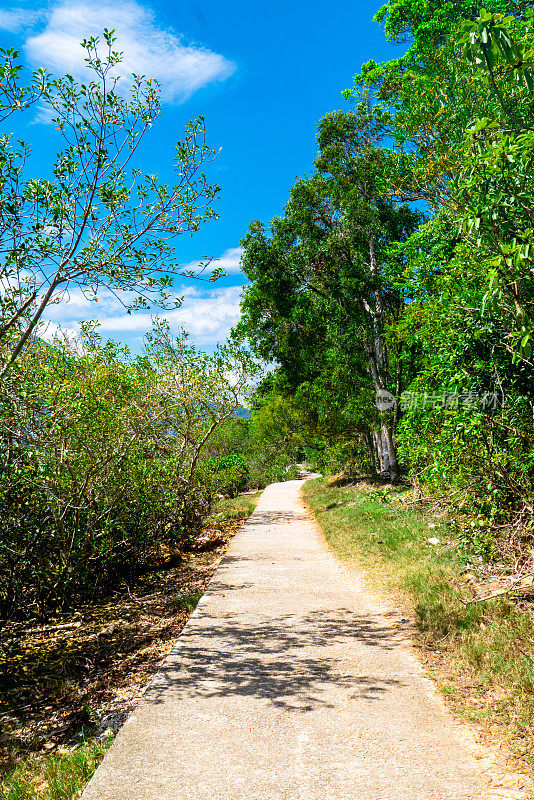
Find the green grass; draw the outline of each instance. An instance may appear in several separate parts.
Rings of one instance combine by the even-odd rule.
[[[240,495],[234,498],[224,498],[217,500],[208,521],[209,524],[213,524],[243,520],[247,518],[254,510],[260,496],[261,492],[254,494],[246,494]]]
[[[371,586],[393,594],[416,620],[420,641],[434,657],[434,675],[445,696],[456,712],[495,731],[506,738],[513,752],[534,767],[534,633],[531,615],[519,609],[510,599],[501,598],[485,602],[469,603],[471,597],[462,578],[465,568],[449,525],[403,509],[399,503],[400,490],[394,488],[377,491],[365,483],[357,487],[329,488],[324,479],[315,479],[304,484],[304,497],[316,515],[329,544],[340,558],[364,567]],[[434,537],[440,540],[437,545],[427,541]]]
[[[199,591],[194,593],[176,598],[172,602],[173,606],[177,609],[182,610],[189,612],[195,611],[194,610],[203,595],[203,592]]]
[[[101,761],[109,743],[87,742],[66,753],[36,757],[24,760],[4,776],[0,784],[0,800],[75,800],[85,786]]]

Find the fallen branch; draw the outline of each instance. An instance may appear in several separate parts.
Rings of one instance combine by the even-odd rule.
[[[488,595],[480,597],[475,597],[468,601],[463,601],[465,605],[468,605],[485,601],[508,594],[515,591],[519,591],[526,595],[530,594],[534,594],[534,585],[524,585],[525,578],[523,577],[513,581],[511,585],[507,587],[494,592]]]
[[[531,662],[534,663],[534,658],[521,647],[516,643],[514,643],[514,645],[519,652],[526,658]]]

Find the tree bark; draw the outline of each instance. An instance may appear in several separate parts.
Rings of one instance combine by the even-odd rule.
[[[399,469],[396,446],[394,441],[393,432],[386,422],[383,422],[381,428],[381,435],[383,444],[384,460],[385,463],[387,458],[387,465],[383,471],[388,473],[392,482],[398,481],[399,477]]]
[[[364,345],[369,358],[369,368],[374,387],[376,392],[387,390],[388,382],[388,361],[383,339],[384,329],[384,312],[380,289],[375,289],[373,299],[369,302],[362,300],[363,310],[371,320],[371,340]],[[377,434],[376,439],[381,474],[388,474],[393,483],[399,479],[399,468],[395,442],[393,433],[394,419],[388,420],[389,411],[380,411],[380,430]],[[377,266],[374,242],[371,237],[369,241],[369,261],[370,271],[373,276],[377,275]]]
[[[363,434],[364,440],[368,450],[371,469],[372,474],[376,476],[377,470],[374,442],[369,429],[366,429]]]

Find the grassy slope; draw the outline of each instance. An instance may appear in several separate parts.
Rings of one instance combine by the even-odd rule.
[[[17,742],[17,736],[12,736],[13,742],[7,746],[8,756],[4,762],[4,771],[0,766],[0,800],[72,800],[79,795],[100,762],[110,742],[91,738],[81,742],[79,733],[74,732],[70,739],[58,745],[49,737],[49,745],[54,744],[54,753],[37,752],[25,742]],[[259,498],[259,493],[242,495],[232,499],[223,499],[217,502],[206,524],[208,532],[224,534],[225,540],[238,526],[239,521],[246,519],[253,511]],[[185,594],[192,581],[195,586],[206,582],[213,571],[208,569],[204,578],[200,575],[196,582],[188,572],[184,577],[185,583],[176,582],[170,602],[161,604],[161,613],[169,614],[169,628],[176,630],[175,615],[183,614],[179,624],[184,625],[187,617],[195,608],[202,595],[202,589]],[[155,669],[158,659],[147,645],[148,636],[140,636],[139,652],[132,653],[137,667],[143,667],[143,658],[146,663],[146,674]],[[41,667],[46,670],[47,652],[37,654],[38,659],[45,660]],[[108,646],[117,646],[124,650],[124,641],[114,645],[113,640]],[[95,679],[105,680],[104,669]],[[118,608],[124,599],[119,595],[116,602]],[[168,650],[168,642],[163,641],[164,651]],[[219,550],[213,552],[213,558],[220,554]],[[67,714],[71,709],[67,706],[64,710]],[[119,609],[119,616],[123,616],[123,610]],[[27,670],[28,665],[18,665]],[[114,604],[107,603],[106,608]]]
[[[469,603],[473,596],[468,587],[472,577],[457,554],[455,541],[449,539],[449,526],[401,508],[399,491],[375,491],[367,483],[355,487],[329,488],[322,478],[304,484],[304,497],[316,515],[328,542],[339,557],[365,567],[371,585],[394,594],[406,611],[415,617],[419,641],[424,648],[433,675],[452,708],[460,715],[507,740],[512,752],[531,768],[534,764],[534,637],[532,613],[503,597],[485,602]],[[430,544],[428,538],[439,538],[439,545]]]

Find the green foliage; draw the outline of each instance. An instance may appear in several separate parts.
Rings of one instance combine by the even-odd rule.
[[[186,611],[191,612],[195,609],[199,602],[202,596],[203,592],[196,592],[191,594],[182,596],[177,598],[173,603],[173,604],[177,609]]]
[[[296,464],[301,454],[297,445],[288,431],[282,418],[277,415],[273,418],[267,396],[260,399],[257,395],[251,397],[253,408],[252,413],[248,419],[229,417],[212,436],[205,450],[205,459],[200,468],[202,479],[215,492],[233,496],[238,492],[247,489],[262,488],[272,482],[286,480],[296,475]]]
[[[399,476],[394,439],[394,414],[376,408],[375,392],[396,390],[399,352],[392,342],[386,352],[387,326],[401,314],[406,300],[396,273],[403,268],[402,256],[391,248],[391,242],[404,242],[421,219],[421,214],[388,196],[384,189],[384,175],[389,170],[390,152],[382,146],[383,126],[369,105],[362,102],[354,111],[328,114],[318,124],[319,152],[312,175],[295,183],[283,217],[272,220],[269,233],[260,222],[252,223],[244,240],[243,267],[252,284],[244,290],[243,315],[235,335],[246,337],[259,356],[279,363],[278,400],[271,393],[270,408],[293,419],[282,422],[295,442],[297,438],[290,430],[299,427],[302,444],[319,450],[325,445],[312,441],[314,434],[333,436],[343,433],[362,442],[370,442],[370,427],[375,428],[381,443],[378,453],[379,469],[395,479]]]
[[[252,493],[250,491],[245,494],[240,495],[235,498],[217,498],[214,502],[211,514],[207,523],[217,525],[223,523],[243,520],[249,517],[254,510],[260,496],[260,492]]]
[[[213,490],[231,498],[235,497],[249,485],[249,470],[243,455],[236,453],[220,456],[213,459],[207,463],[207,478]]]
[[[241,406],[256,369],[250,356],[234,347],[219,347],[211,357],[194,350],[182,335],[174,338],[166,324],[157,322],[146,340],[144,356],[136,358],[113,343],[102,343],[93,324],[85,323],[80,341],[71,344],[59,336],[49,345],[39,338],[39,325],[49,304],[60,303],[73,290],[96,302],[102,288],[121,300],[129,312],[154,304],[173,308],[180,304],[171,293],[173,276],[200,276],[180,268],[172,246],[178,236],[195,232],[202,222],[215,216],[212,205],[219,187],[210,185],[200,167],[217,155],[206,143],[203,117],[190,122],[173,152],[174,183],[166,184],[135,166],[136,151],[160,114],[160,86],[148,77],[132,75],[123,89],[115,70],[123,55],[115,50],[115,33],[105,29],[101,39],[91,37],[81,42],[88,70],[88,82],[79,85],[72,76],[55,77],[37,69],[26,87],[17,50],[0,51],[0,118],[20,113],[37,101],[54,124],[61,146],[47,176],[28,176],[32,146],[6,133],[0,137],[0,383],[0,512],[3,520],[0,541],[0,616],[44,616],[63,605],[101,594],[163,549],[187,547],[199,532],[211,506],[212,488],[200,481],[200,464],[211,436]]]
[[[283,217],[272,220],[269,228],[254,221],[243,242],[243,267],[251,282],[244,294],[242,320],[235,333],[247,337],[255,352],[278,366],[258,390],[254,422],[259,437],[283,443],[320,470],[356,475],[364,470],[396,476],[397,447],[401,466],[419,491],[437,496],[460,520],[462,550],[487,559],[505,556],[521,563],[531,559],[534,479],[533,389],[534,315],[533,169],[534,157],[534,31],[529,3],[492,0],[484,8],[461,0],[445,3],[391,0],[376,14],[390,40],[409,43],[405,54],[387,64],[365,63],[345,97],[352,103],[351,111],[326,114],[318,123],[318,152],[313,172],[293,186]],[[397,398],[388,411],[375,406],[375,392],[387,392]]]
[[[145,355],[135,358],[112,343],[101,344],[94,328],[88,328],[78,351],[66,341],[38,342],[20,358],[4,387],[1,424],[0,505],[4,525],[0,549],[0,615],[44,614],[65,604],[106,591],[115,582],[164,548],[185,548],[198,536],[211,505],[212,488],[202,481],[198,463],[211,435],[239,408],[250,375],[247,356],[221,347],[211,357],[194,350],[183,337],[172,338],[166,325],[158,325],[148,338]]]
[[[127,309],[147,308],[150,301],[175,308],[170,290],[173,276],[193,274],[178,267],[172,244],[179,235],[195,232],[203,221],[216,216],[211,205],[218,193],[217,185],[209,185],[200,167],[217,153],[206,145],[204,120],[200,118],[189,123],[174,150],[175,185],[161,183],[157,175],[145,174],[134,163],[136,152],[160,113],[160,88],[156,81],[132,74],[128,90],[123,91],[114,69],[123,56],[115,50],[114,32],[105,30],[102,40],[92,37],[82,42],[90,79],[79,85],[71,76],[53,77],[41,70],[34,73],[30,86],[21,86],[21,67],[16,50],[0,52],[0,115],[20,113],[38,98],[44,114],[50,115],[62,145],[46,177],[26,177],[32,146],[27,142],[14,140],[10,132],[0,136],[0,200],[2,207],[0,234],[2,257],[0,261],[0,357],[3,363],[0,374],[3,378],[21,353],[50,303],[58,303],[74,288],[95,302],[103,288],[122,298]]]

